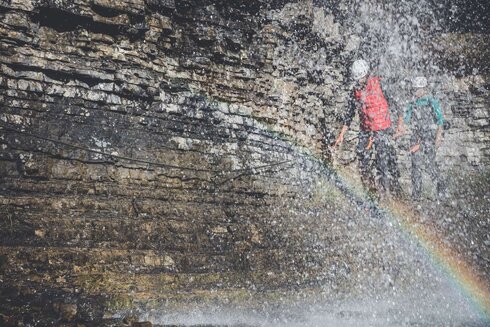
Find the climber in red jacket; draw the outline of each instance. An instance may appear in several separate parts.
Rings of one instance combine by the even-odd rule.
[[[352,76],[356,83],[352,96],[349,101],[349,107],[347,112],[343,118],[343,127],[335,142],[335,147],[339,145],[343,142],[345,134],[355,115],[358,110],[360,117],[360,129],[357,150],[357,154],[361,179],[365,188],[371,192],[377,189],[385,194],[388,190],[394,195],[401,196],[401,188],[399,184],[399,173],[396,160],[396,154],[391,135],[391,121],[388,102],[382,90],[379,77],[369,76],[369,66],[367,62],[361,59],[354,62],[351,69]],[[370,163],[373,150],[376,152],[375,159],[377,173],[377,177],[370,167]]]

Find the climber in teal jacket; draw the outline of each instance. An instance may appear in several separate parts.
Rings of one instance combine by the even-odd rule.
[[[444,116],[438,100],[428,94],[427,87],[427,79],[424,77],[417,77],[412,81],[415,92],[415,100],[409,104],[405,113],[402,125],[397,132],[396,136],[401,135],[404,131],[406,125],[410,126],[411,133],[410,146],[412,173],[412,199],[416,201],[420,200],[422,183],[422,171],[425,170],[436,184],[438,196],[443,194],[443,184],[440,178],[439,169],[436,163],[436,151],[440,147],[444,122]]]

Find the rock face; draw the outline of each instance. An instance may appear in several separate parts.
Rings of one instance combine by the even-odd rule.
[[[336,116],[345,109],[347,61],[355,48],[355,38],[343,34],[332,15],[308,2],[281,1],[103,0],[5,0],[0,2],[0,178],[0,274],[0,311],[29,323],[42,318],[51,321],[97,321],[119,310],[203,300],[241,301],[254,297],[256,291],[280,290],[298,286],[325,285],[329,293],[367,290],[359,281],[370,277],[369,287],[408,283],[413,259],[399,258],[393,249],[404,241],[388,227],[372,223],[358,210],[342,206],[349,201],[323,173],[328,171],[317,158],[330,162],[328,146],[340,125]],[[474,112],[470,129],[466,113],[473,105],[452,107],[455,118],[460,113],[461,147],[480,140],[479,146],[467,147],[466,158],[488,163],[488,95],[477,98],[482,107]],[[461,104],[468,85],[486,85],[484,77],[477,81],[461,80]],[[373,240],[391,237],[394,243],[381,247]],[[446,158],[461,157],[448,151]]]

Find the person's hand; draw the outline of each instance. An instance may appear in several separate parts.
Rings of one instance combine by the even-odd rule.
[[[420,149],[420,144],[416,144],[416,145],[410,148],[410,153],[415,153],[419,151]]]
[[[370,136],[368,142],[367,147],[366,145],[366,150],[371,150],[371,149],[373,145],[374,140],[373,136]]]
[[[340,133],[337,138],[334,144],[334,148],[336,148],[343,143],[344,139],[344,134],[342,133]]]
[[[346,125],[344,125],[337,138],[333,146],[334,150],[343,143],[344,139],[344,135],[346,132],[348,128],[348,126]]]

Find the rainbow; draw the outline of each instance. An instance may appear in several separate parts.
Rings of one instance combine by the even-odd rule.
[[[387,217],[391,220],[417,244],[422,248],[430,261],[444,273],[448,280],[458,287],[461,291],[463,296],[469,301],[480,315],[483,321],[490,326],[490,282],[479,276],[476,269],[459,253],[444,241],[442,236],[431,225],[422,223],[420,215],[415,214],[409,205],[400,201],[377,204],[371,200],[366,192],[362,191],[363,187],[348,177],[342,176],[341,172],[332,167],[329,163],[323,161],[305,147],[298,145],[288,136],[274,132],[272,128],[266,128],[279,139],[287,142],[303,157],[307,158],[321,167],[329,177],[344,194],[358,203],[371,209],[371,212],[380,213]]]
[[[358,192],[363,188],[349,178],[347,178],[326,163],[321,161],[310,153],[306,153],[302,151],[304,155],[318,164],[324,167],[335,182],[338,187],[351,198],[355,198],[358,203],[362,203],[376,212],[384,215],[394,222],[404,232],[422,248],[427,256],[433,264],[440,268],[447,278],[461,290],[463,294],[475,308],[482,318],[484,322],[490,326],[490,283],[481,276],[477,275],[477,270],[459,253],[444,241],[442,236],[431,225],[422,223],[421,217],[414,212],[410,205],[399,201],[387,201],[380,204],[374,203],[365,192]]]
[[[490,324],[490,285],[485,279],[477,274],[471,264],[464,260],[463,256],[443,241],[441,236],[429,225],[420,223],[420,217],[410,212],[410,207],[404,204],[397,203],[396,207],[392,205],[386,206],[391,213],[391,217],[397,219],[403,229],[409,232],[425,250],[434,263],[443,269],[447,277],[456,283],[466,296],[475,306],[485,320]]]

